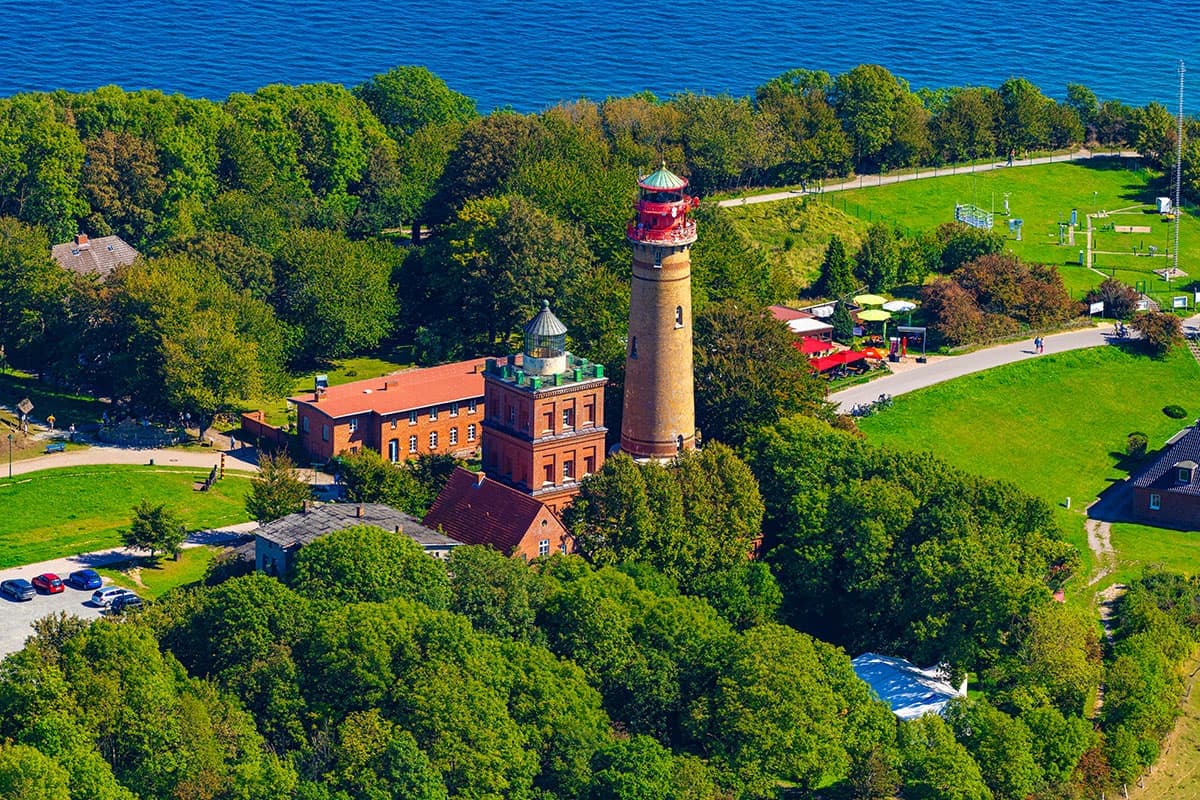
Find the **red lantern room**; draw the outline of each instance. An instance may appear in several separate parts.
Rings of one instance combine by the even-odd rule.
[[[636,243],[674,245],[693,243],[696,239],[696,222],[688,218],[689,211],[698,205],[699,199],[686,193],[688,181],[667,169],[664,162],[658,170],[638,180],[639,195],[634,207],[637,215],[627,226],[627,236],[630,241]]]

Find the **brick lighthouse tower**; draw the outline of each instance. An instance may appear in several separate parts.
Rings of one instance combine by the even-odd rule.
[[[620,449],[636,459],[667,460],[681,451],[695,449],[694,383],[693,372],[690,248],[697,238],[695,221],[687,216],[699,201],[685,192],[688,182],[663,166],[640,180],[635,219],[626,228],[633,257],[627,354]]]

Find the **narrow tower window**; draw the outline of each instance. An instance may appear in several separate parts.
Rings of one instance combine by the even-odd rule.
[[[675,327],[680,328],[684,327],[683,316],[683,310],[682,306],[677,306],[675,310]]]
[[[681,452],[684,447],[684,439],[683,435],[678,435],[676,439],[677,451]]]

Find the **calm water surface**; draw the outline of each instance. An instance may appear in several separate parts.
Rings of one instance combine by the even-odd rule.
[[[0,1],[0,94],[60,88],[77,91],[112,83],[128,88],[153,88],[216,99],[271,83],[336,82],[353,85],[398,64],[424,64],[487,110],[505,105],[527,113],[566,99],[623,95],[647,89],[661,96],[684,90],[743,95],[784,70],[801,67],[839,73],[865,61],[882,64],[917,88],[973,84],[995,86],[1014,74],[1027,77],[1051,96],[1062,98],[1067,82],[1085,83],[1101,96],[1140,105],[1155,99],[1176,109],[1176,61],[1195,61],[1196,107],[1200,109],[1200,0],[1177,2],[1117,0],[1054,5],[1043,0],[897,2],[893,0],[779,0],[652,3],[615,0],[451,0],[376,2],[365,0],[207,0],[27,2]]]

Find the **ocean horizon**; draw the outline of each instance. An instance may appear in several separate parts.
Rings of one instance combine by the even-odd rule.
[[[923,1],[901,4],[886,0],[760,0],[752,4],[715,0],[660,9],[624,0],[487,0],[379,3],[368,0],[246,0],[236,3],[225,0],[26,2],[0,1],[0,97],[29,91],[84,91],[112,83],[129,90],[147,88],[218,100],[273,83],[333,82],[353,86],[398,64],[425,65],[456,90],[475,99],[482,113],[504,106],[525,113],[583,97],[595,100],[649,90],[662,98],[678,92],[752,94],[755,87],[792,68],[822,69],[836,75],[864,62],[881,64],[916,88],[999,84],[1013,75],[1027,78],[1053,98],[1063,99],[1068,82],[1085,84],[1100,97],[1139,106],[1155,100],[1177,110],[1177,61],[1196,57],[1200,48],[1200,15],[1179,6],[1121,1],[1079,3],[1052,13],[1034,0]]]

